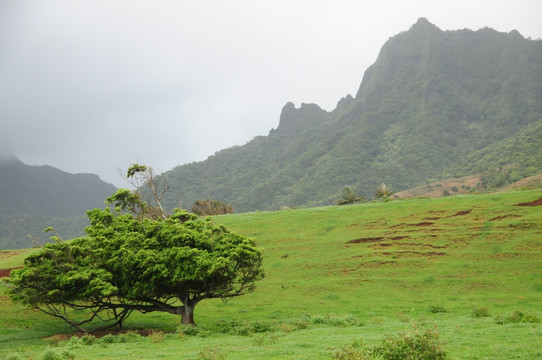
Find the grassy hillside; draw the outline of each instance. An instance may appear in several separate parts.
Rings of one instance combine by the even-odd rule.
[[[155,314],[134,316],[127,321],[127,329],[153,328],[167,333],[156,332],[147,338],[124,337],[122,341],[89,345],[74,340],[57,345],[69,351],[78,359],[149,359],[331,359],[336,350],[346,346],[352,349],[367,348],[379,343],[386,334],[409,331],[415,323],[419,328],[437,328],[450,359],[533,359],[542,357],[542,308],[542,206],[542,189],[485,195],[462,195],[437,199],[424,199],[274,212],[249,213],[216,217],[215,221],[245,235],[254,236],[265,250],[266,278],[259,283],[254,293],[223,303],[219,301],[204,301],[196,309],[196,321],[199,325],[199,335],[179,334],[176,330],[180,320],[171,315]],[[0,353],[16,352],[34,360],[60,338],[42,340],[46,336],[73,331],[56,320],[14,304],[0,297]],[[14,260],[5,266],[10,257],[0,257],[0,268],[14,267]]]

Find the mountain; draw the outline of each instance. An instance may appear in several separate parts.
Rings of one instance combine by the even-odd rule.
[[[91,174],[71,174],[49,166],[30,166],[23,163],[15,157],[8,156],[0,159],[0,226],[3,230],[0,234],[0,249],[6,249],[32,246],[32,240],[37,243],[43,243],[49,238],[50,234],[44,234],[43,229],[52,225],[62,237],[69,238],[82,235],[88,223],[85,214],[88,209],[104,207],[104,199],[114,193],[117,189],[112,185],[101,181],[97,175]]]
[[[443,178],[469,175],[494,166],[514,165],[519,178],[542,172],[540,161],[533,161],[532,154],[541,154],[542,144],[539,129],[542,119],[542,42],[525,39],[516,31],[501,33],[491,29],[443,31],[422,17],[408,30],[389,39],[383,46],[375,63],[367,69],[356,96],[346,95],[330,113],[313,104],[303,104],[298,108],[289,102],[282,110],[278,127],[246,144],[219,151],[205,161],[179,166],[163,174],[169,180],[170,190],[162,202],[169,208],[181,206],[187,208],[197,199],[211,198],[232,204],[236,212],[279,209],[283,206],[311,206],[332,204],[341,188],[353,184],[364,197],[372,199],[375,186],[384,182],[397,191],[422,185]]]

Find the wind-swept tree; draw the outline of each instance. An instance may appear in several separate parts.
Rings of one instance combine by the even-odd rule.
[[[106,323],[100,329],[115,326],[120,328],[124,320],[134,311],[147,312],[162,311],[181,315],[181,323],[194,325],[194,308],[203,299],[219,298],[225,301],[253,290],[255,281],[263,278],[262,261],[262,250],[256,247],[255,241],[230,231],[222,226],[216,226],[209,218],[205,219],[178,209],[170,216],[154,218],[142,215],[146,207],[141,198],[121,189],[107,201],[114,208],[96,209],[87,212],[91,224],[86,230],[88,236],[67,242],[58,239],[25,259],[23,268],[13,271],[8,281],[10,297],[61,319],[83,331],[87,330],[84,326],[99,319]]]
[[[72,326],[82,331],[86,331],[85,327],[88,323],[93,322],[94,330],[101,330],[116,326],[120,328],[133,309],[121,307],[116,298],[118,292],[110,272],[92,263],[100,260],[93,256],[93,250],[88,241],[82,237],[69,242],[58,241],[51,244],[46,244],[42,250],[32,254],[25,259],[23,268],[11,272],[11,277],[7,279],[8,291],[11,299],[40,310],[52,316],[62,319]],[[103,321],[103,326],[95,327],[98,320]]]
[[[336,203],[338,205],[342,205],[353,204],[359,202],[365,202],[366,200],[358,194],[354,187],[350,186],[345,186],[341,191],[338,196],[338,200],[337,198]]]

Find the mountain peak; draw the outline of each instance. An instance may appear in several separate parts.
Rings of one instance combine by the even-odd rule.
[[[412,25],[411,30],[417,31],[421,30],[426,31],[432,31],[436,30],[440,31],[440,29],[435,25],[430,22],[425,18],[424,17],[420,17],[414,25]]]
[[[281,112],[279,123],[277,130],[297,133],[302,130],[307,126],[311,126],[311,123],[323,121],[328,113],[315,104],[302,103],[300,108],[296,108],[292,102],[288,102],[283,108]]]
[[[4,165],[17,163],[21,163],[21,162],[15,155],[8,153],[1,153],[0,156],[0,166]]]

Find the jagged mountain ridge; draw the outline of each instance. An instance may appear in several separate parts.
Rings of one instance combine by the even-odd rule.
[[[375,186],[384,182],[399,190],[415,187],[445,176],[464,175],[461,165],[464,158],[489,146],[497,147],[509,137],[542,118],[542,42],[524,39],[517,31],[501,33],[491,29],[443,31],[425,19],[420,19],[410,29],[391,38],[383,47],[375,63],[367,69],[355,98],[346,95],[332,112],[327,112],[312,104],[303,104],[298,108],[289,102],[283,109],[278,127],[266,136],[258,136],[245,145],[219,151],[205,161],[179,166],[165,173],[171,186],[165,202],[168,207],[189,207],[193,201],[209,197],[230,203],[238,212],[256,210],[275,210],[283,206],[310,206],[332,204],[343,185],[355,185],[365,197],[371,198]]]

